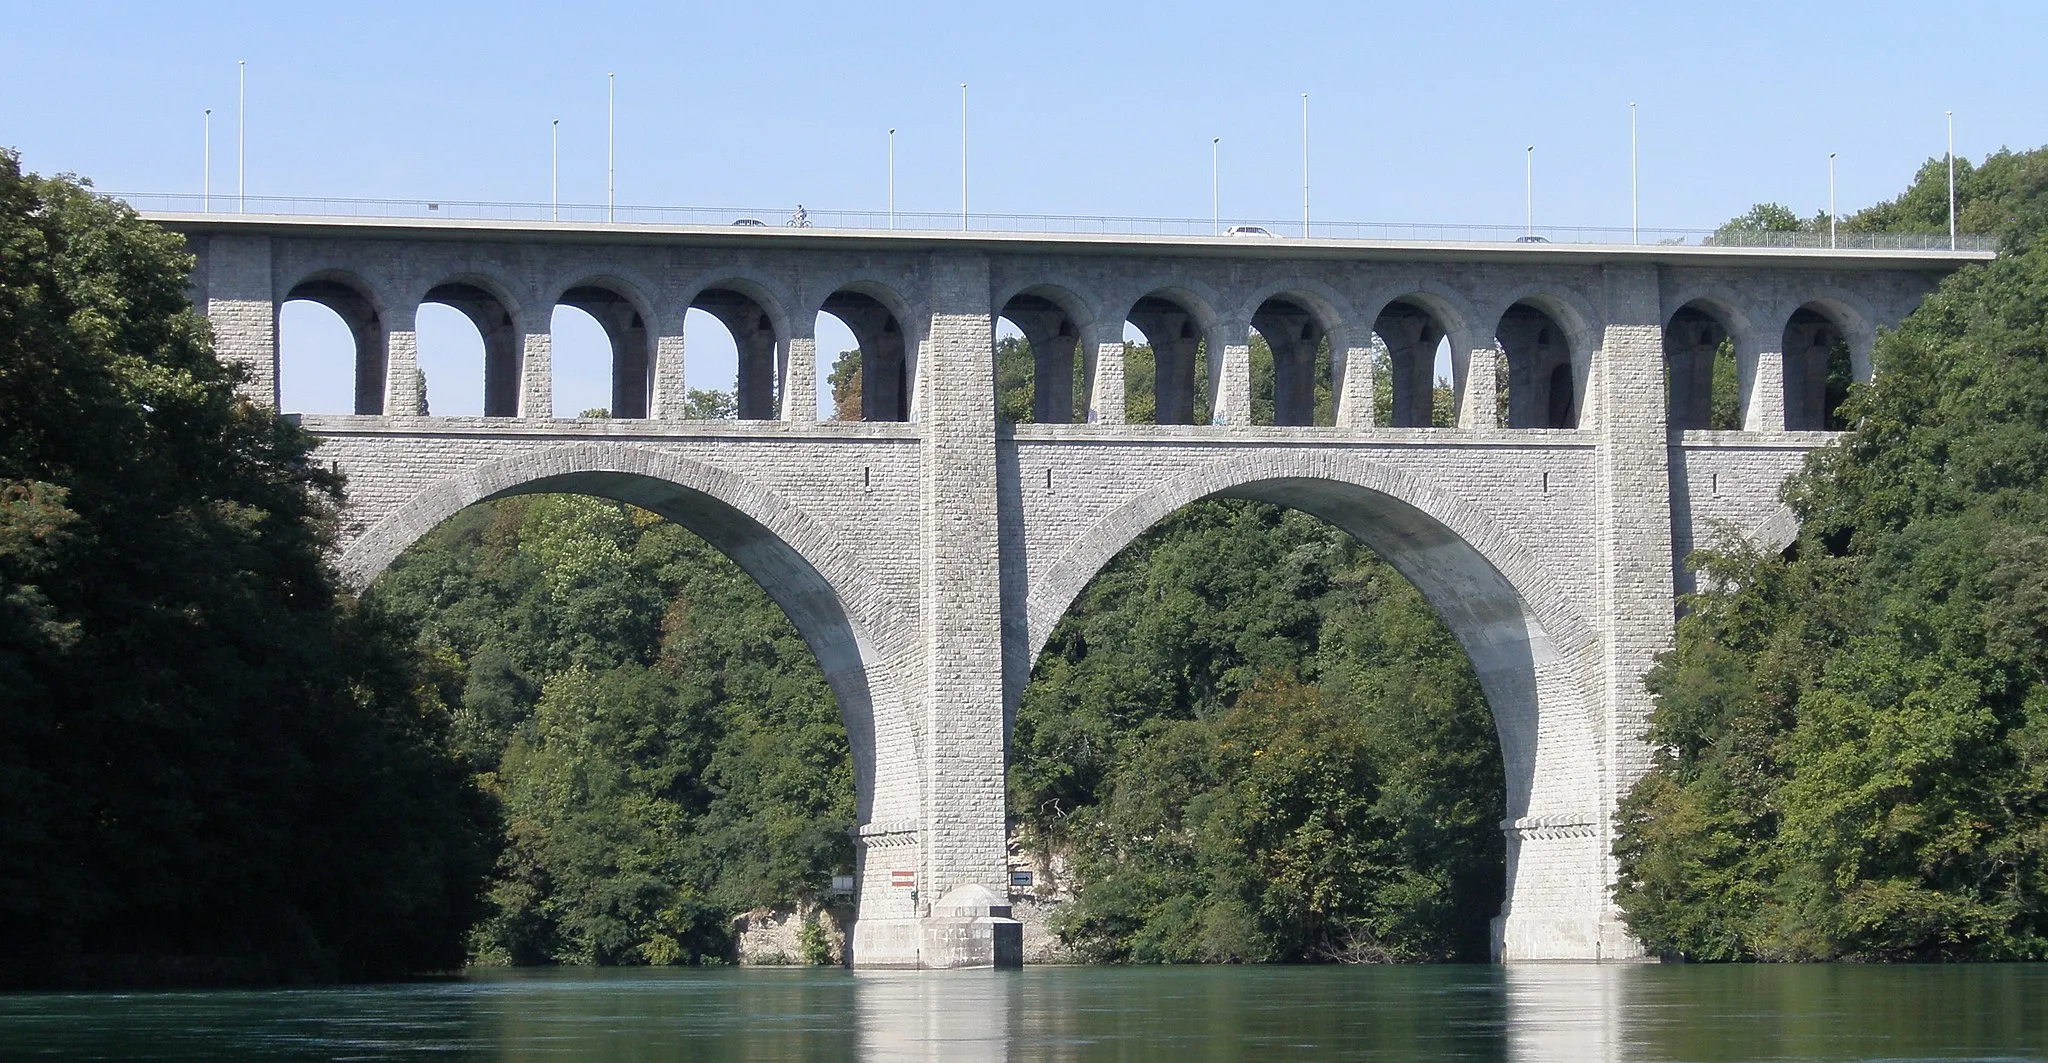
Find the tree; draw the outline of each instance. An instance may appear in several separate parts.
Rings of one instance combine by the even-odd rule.
[[[473,948],[484,963],[675,964],[726,958],[732,916],[753,907],[803,902],[823,894],[831,876],[851,871],[852,776],[846,736],[817,664],[789,621],[751,578],[702,540],[644,510],[594,498],[554,494],[502,500],[465,509],[407,551],[371,590],[375,602],[416,625],[425,654],[449,661],[462,692],[458,723],[464,751],[503,797],[507,819],[506,847]]]
[[[289,423],[236,397],[237,373],[213,357],[204,323],[189,309],[181,241],[74,181],[23,175],[16,155],[0,152],[0,845],[0,913],[11,928],[0,956],[0,982],[153,976],[179,957],[207,957],[200,969],[238,978],[387,975],[457,965],[493,850],[494,812],[449,751],[446,674],[411,654],[389,618],[342,595],[325,560],[340,481],[312,457],[313,440]]]
[[[1966,184],[1965,212],[2004,219],[1999,260],[1957,272],[1874,351],[1874,382],[1849,394],[1850,432],[1839,445],[1816,452],[1785,492],[1804,524],[1796,548],[1781,558],[1734,546],[1694,558],[1708,589],[1688,600],[1675,647],[1649,675],[1656,765],[1622,803],[1617,899],[1633,931],[1655,950],[1704,959],[2016,959],[2048,956],[2048,588],[2039,559],[2048,554],[2048,251],[2042,246],[2045,150],[1985,161],[2001,178]],[[1855,216],[1858,225],[1927,225],[1927,167],[1905,197]]]
[[[1151,962],[1469,959],[1487,955],[1486,923],[1501,903],[1503,776],[1492,725],[1464,653],[1414,588],[1342,532],[1305,515],[1262,504],[1212,501],[1191,506],[1145,535],[1105,568],[1052,634],[1017,713],[1010,763],[1011,806],[1037,847],[1067,853],[1078,880],[1078,900],[1056,922],[1070,945],[1096,960]]]

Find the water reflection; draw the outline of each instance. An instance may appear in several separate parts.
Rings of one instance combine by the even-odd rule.
[[[1524,1063],[1549,1063],[1553,1061],[1582,1061],[1586,1063],[1616,1063],[1625,1058],[1619,1048],[1622,1039],[1621,998],[1631,967],[1594,964],[1519,964],[1505,968],[1506,989],[1504,1023],[1508,1036],[1511,1059]]]
[[[1020,982],[1013,971],[907,972],[859,972],[855,975],[859,1057],[863,1060],[987,1063],[1006,1060],[1012,1036],[1012,1003]]]
[[[1165,1061],[1179,1063],[1249,1059],[1514,1060],[1521,1063],[1634,1061],[2048,1059],[2048,965],[1957,967],[1735,967],[1532,965],[1511,967],[1295,968],[1034,968],[1019,972],[849,972],[833,970],[612,971],[560,970],[486,973],[438,984],[279,991],[0,995],[0,1058],[625,1060],[630,1061]]]

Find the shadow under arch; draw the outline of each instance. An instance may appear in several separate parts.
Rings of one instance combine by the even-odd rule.
[[[1027,594],[1027,631],[1005,689],[1006,717],[1012,718],[1025,681],[1055,626],[1086,586],[1119,552],[1164,518],[1194,501],[1215,497],[1263,501],[1299,510],[1336,526],[1365,544],[1415,585],[1464,648],[1473,665],[1495,722],[1507,775],[1507,818],[1598,815],[1594,807],[1577,807],[1597,786],[1556,785],[1538,795],[1537,767],[1599,779],[1604,769],[1596,710],[1598,694],[1590,664],[1598,649],[1592,629],[1577,615],[1534,557],[1473,507],[1380,464],[1319,453],[1246,460],[1221,459],[1188,471],[1141,494],[1085,530]]]
[[[365,587],[411,545],[467,505],[524,494],[575,493],[632,504],[658,514],[706,540],[752,577],[787,615],[813,653],[835,697],[848,737],[855,780],[856,811],[861,823],[873,818],[876,726],[892,726],[893,715],[878,717],[871,675],[891,674],[868,634],[892,622],[889,610],[858,595],[854,560],[835,539],[781,498],[732,474],[690,459],[586,442],[492,462],[431,486],[369,529],[341,558],[341,573],[352,586]],[[903,736],[904,743],[915,743],[915,733]]]

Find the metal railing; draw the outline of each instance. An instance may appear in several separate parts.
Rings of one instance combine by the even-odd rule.
[[[441,219],[475,221],[684,226],[787,226],[796,222],[794,211],[724,207],[680,207],[590,204],[214,195],[210,198],[188,193],[109,193],[143,212],[378,219]],[[1948,234],[1841,233],[1832,241],[1826,232],[1718,232],[1714,230],[1571,226],[1546,226],[1529,235],[1521,226],[1497,225],[1319,221],[1308,226],[1309,238],[1398,242],[1515,243],[1813,249],[1938,251],[1951,249]],[[822,230],[1205,237],[1228,233],[1247,239],[1301,238],[1301,222],[1230,218],[1220,220],[1152,217],[1011,214],[880,211],[809,210],[805,217],[809,227]],[[1994,237],[1971,234],[1957,237],[1955,250],[1980,252],[1996,250]]]

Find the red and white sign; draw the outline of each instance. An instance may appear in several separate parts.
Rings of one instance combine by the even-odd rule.
[[[915,870],[897,869],[892,869],[890,883],[892,887],[914,889],[916,885]]]

